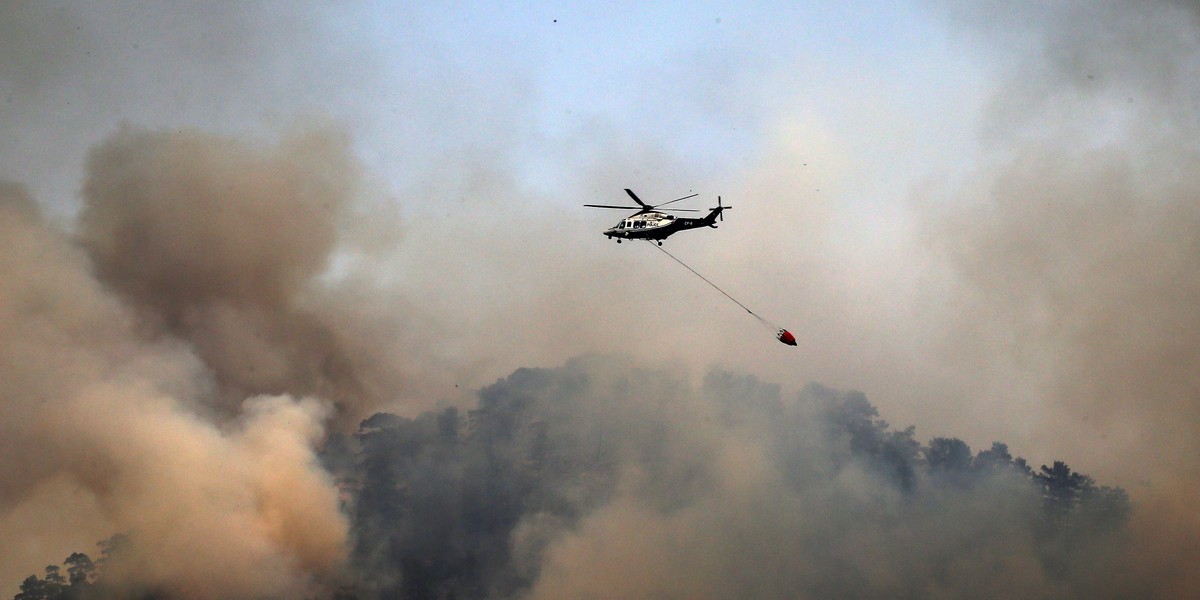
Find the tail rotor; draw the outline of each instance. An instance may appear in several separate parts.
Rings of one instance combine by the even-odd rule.
[[[730,206],[723,206],[720,195],[718,197],[718,207],[709,210],[716,210],[718,219],[723,222],[723,211],[733,208]]]

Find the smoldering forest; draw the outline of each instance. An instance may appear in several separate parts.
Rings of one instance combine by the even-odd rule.
[[[1060,462],[1033,470],[1000,442],[976,454],[962,441],[946,437],[919,444],[912,428],[892,429],[863,395],[810,385],[795,398],[782,399],[779,387],[748,376],[714,370],[696,390],[675,376],[610,357],[590,356],[550,369],[523,369],[481,391],[478,407],[463,413],[453,408],[407,420],[380,413],[363,423],[354,441],[359,468],[350,484],[355,489],[352,560],[359,572],[356,592],[369,597],[693,597],[928,597],[1005,596],[1086,597],[1145,592],[1135,583],[1099,574],[1114,572],[1123,560],[1129,503],[1124,491],[1099,485]]]

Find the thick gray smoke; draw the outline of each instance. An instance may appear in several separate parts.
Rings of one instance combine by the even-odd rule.
[[[116,532],[131,539],[112,578],[182,598],[293,597],[328,579],[342,565],[346,527],[332,482],[311,453],[335,408],[352,417],[350,402],[380,402],[376,387],[391,384],[398,371],[380,367],[389,344],[365,333],[387,336],[388,329],[363,320],[371,305],[341,311],[336,296],[349,290],[319,285],[315,276],[326,268],[359,179],[342,138],[327,131],[304,131],[275,145],[256,146],[227,138],[191,133],[160,133],[123,128],[91,154],[78,242],[47,221],[22,187],[6,183],[0,190],[0,236],[6,243],[0,258],[0,398],[3,402],[0,471],[0,534],[8,541],[0,568],[10,580],[31,568],[30,557],[62,552],[66,543],[82,549]]]
[[[350,221],[363,179],[349,153],[347,139],[326,131],[302,131],[272,148],[257,148],[241,141],[193,133],[154,133],[124,128],[90,154],[79,238],[95,264],[98,278],[133,306],[145,334],[155,337],[166,335],[187,341],[214,375],[224,408],[233,409],[248,395],[288,393],[317,396],[332,401],[352,415],[350,404],[376,406],[393,399],[403,377],[395,362],[398,331],[384,322],[361,323],[362,316],[350,312],[380,308],[383,298],[344,309],[336,295],[345,291],[320,285],[317,277],[329,269],[338,240],[349,246],[361,232],[363,223]],[[372,223],[388,216],[385,212],[371,216]]]
[[[953,272],[961,319],[949,332],[947,344],[960,356],[1009,358],[1059,409],[1058,418],[1085,425],[1062,445],[1087,449],[1091,461],[1129,482],[1145,481],[1138,533],[1148,559],[1135,564],[1168,580],[1172,597],[1196,595],[1200,582],[1194,568],[1200,522],[1190,504],[1200,491],[1200,312],[1200,118],[1200,4],[1193,2],[1108,2],[1062,2],[1014,15],[1005,3],[987,3],[962,17],[992,45],[1023,43],[1029,48],[992,104],[985,127],[995,160],[977,169],[966,188],[952,193],[954,209],[927,218],[929,236]]]
[[[323,422],[339,409],[346,417],[405,389],[387,367],[405,362],[387,339],[404,328],[397,316],[384,327],[361,325],[338,279],[325,279],[357,199],[359,176],[342,138],[327,131],[302,131],[275,144],[252,144],[220,136],[123,128],[91,153],[78,234],[73,238],[46,222],[23,189],[6,185],[2,224],[13,251],[4,257],[3,356],[11,376],[4,381],[3,533],[38,554],[32,531],[86,547],[115,533],[128,534],[123,549],[102,569],[101,585],[180,598],[247,598],[343,595],[359,597],[821,597],[966,596],[981,589],[1060,598],[1160,592],[1147,578],[1094,575],[1130,558],[1124,527],[1129,508],[1125,495],[1062,468],[1031,471],[1002,445],[976,454],[959,441],[942,437],[922,446],[911,429],[892,430],[863,396],[811,387],[797,398],[783,398],[777,385],[717,371],[696,387],[686,377],[612,358],[588,356],[556,369],[522,370],[480,392],[478,405],[405,418],[381,413],[365,421],[357,437],[336,436],[325,448],[323,469],[312,452],[324,439]],[[76,513],[78,521],[45,528],[49,514]],[[12,558],[6,567],[25,576],[33,567]]]

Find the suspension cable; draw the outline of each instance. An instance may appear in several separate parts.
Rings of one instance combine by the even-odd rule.
[[[669,252],[661,246],[656,244],[648,239],[643,239],[648,243],[687,269],[730,300],[735,303],[760,322],[772,330],[779,329],[779,327],[758,315],[742,303],[733,297],[718,286]]]

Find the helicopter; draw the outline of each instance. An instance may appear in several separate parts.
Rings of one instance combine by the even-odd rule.
[[[620,243],[625,239],[643,239],[656,241],[660,247],[665,239],[677,232],[706,226],[716,228],[717,219],[723,220],[723,211],[732,208],[721,204],[720,196],[718,196],[718,206],[711,209],[706,216],[699,218],[676,217],[667,212],[699,212],[695,209],[659,209],[659,207],[697,196],[693,194],[656,205],[649,205],[644,202],[631,190],[626,187],[625,191],[639,206],[626,206],[587,204],[583,206],[588,207],[615,209],[634,209],[636,212],[605,231],[603,235]]]

